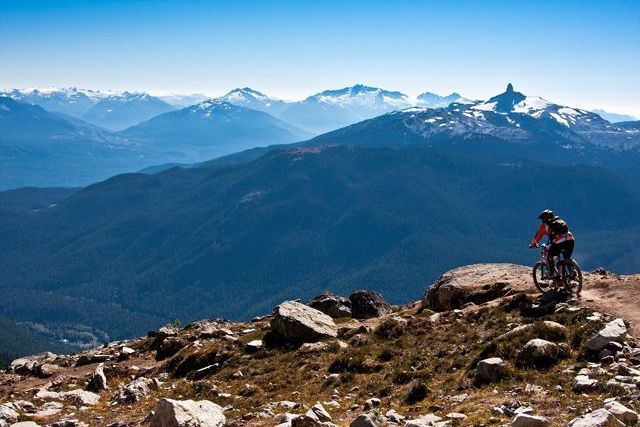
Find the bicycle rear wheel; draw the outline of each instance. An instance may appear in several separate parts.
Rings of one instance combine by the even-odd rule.
[[[572,259],[568,260],[563,263],[564,280],[566,288],[571,292],[577,297],[579,297],[582,289],[583,282],[582,273],[580,268],[576,262]]]

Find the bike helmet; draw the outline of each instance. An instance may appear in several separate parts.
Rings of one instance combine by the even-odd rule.
[[[537,217],[543,221],[547,221],[555,217],[554,211],[547,209],[543,211],[542,211],[540,215]]]

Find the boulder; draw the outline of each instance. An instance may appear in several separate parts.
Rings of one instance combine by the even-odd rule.
[[[93,406],[97,404],[100,399],[100,395],[93,393],[89,391],[78,389],[73,390],[61,393],[60,394],[63,398],[72,397],[74,400],[74,402],[77,407],[89,406]]]
[[[113,403],[133,403],[145,397],[149,394],[149,387],[153,384],[153,380],[141,377],[123,386],[115,395],[112,400]]]
[[[531,281],[531,271],[530,267],[504,263],[506,264],[478,264],[462,267],[446,272],[430,286],[423,297],[422,308],[437,311],[446,311],[460,308],[470,302],[477,304],[483,303],[516,292],[533,292]]]
[[[397,413],[397,412],[393,410],[389,410],[385,415],[389,423],[392,423],[400,425],[404,424],[406,417]]]
[[[568,427],[624,427],[624,423],[620,421],[609,411],[603,408],[594,411],[575,418],[569,422]]]
[[[91,375],[87,384],[86,389],[90,391],[96,392],[100,392],[102,390],[108,389],[107,381],[106,377],[104,373],[104,363],[100,363]]]
[[[163,398],[159,402],[150,423],[151,427],[222,427],[226,422],[226,418],[221,407],[213,402],[205,400],[200,401],[186,400],[181,401]]]
[[[433,426],[442,420],[442,418],[433,414],[427,414],[419,418],[405,421],[405,427],[422,427]]]
[[[19,416],[18,412],[7,404],[2,404],[0,407],[0,427],[8,426],[18,421],[18,416]]]
[[[50,364],[55,361],[57,357],[56,355],[50,352],[46,352],[35,355],[20,358],[12,361],[9,367],[9,371],[24,375],[33,375],[45,378],[52,375],[54,373],[60,368],[56,367]],[[40,371],[43,365],[47,365],[44,372]]]
[[[540,416],[536,416],[524,413],[519,413],[514,418],[511,423],[511,427],[545,427],[549,426],[549,422],[547,418]]]
[[[617,419],[621,421],[627,425],[633,425],[637,424],[638,420],[638,413],[629,408],[614,400],[605,403],[604,408],[614,415]]]
[[[351,309],[351,304],[350,300],[328,291],[325,291],[312,299],[308,305],[328,315],[333,318],[338,318],[351,317],[352,314]]]
[[[370,411],[370,412],[359,415],[356,419],[351,422],[349,427],[380,427],[383,422],[383,418],[378,412],[374,411]]]
[[[318,402],[305,414],[310,417],[315,418],[320,422],[331,422],[332,418],[322,405]]]
[[[287,341],[296,343],[303,342],[314,342],[326,338],[333,338],[337,337],[337,327],[331,317],[313,308],[295,301],[286,301],[275,308],[270,324],[272,332],[278,337]]]
[[[366,319],[380,317],[390,312],[392,307],[388,304],[387,304],[379,293],[372,291],[360,290],[362,291],[357,291],[351,294],[349,298],[351,305],[352,317],[359,319]]]
[[[330,347],[326,342],[317,342],[315,343],[306,343],[301,346],[298,351],[301,353],[319,353],[329,351]]]
[[[263,341],[261,340],[253,340],[251,341],[245,345],[245,351],[249,353],[254,353],[259,351],[263,346]]]
[[[598,380],[592,379],[586,375],[577,375],[574,380],[573,386],[572,387],[573,391],[581,393],[586,392],[593,391],[598,383]]]
[[[320,427],[321,425],[317,418],[307,415],[301,415],[297,416],[291,420],[291,427]]]
[[[605,327],[590,339],[587,344],[588,349],[595,351],[599,351],[603,349],[613,342],[622,343],[627,335],[627,329],[622,319],[618,318],[606,324]]]
[[[521,367],[532,367],[543,368],[548,367],[556,363],[561,359],[566,357],[568,352],[564,347],[546,340],[536,338],[527,342],[518,354],[516,364]]]
[[[56,400],[61,399],[62,396],[58,392],[54,392],[44,389],[39,389],[35,395],[34,397],[37,399],[46,400]]]
[[[43,404],[33,416],[42,418],[51,416],[57,414],[61,412],[64,406],[61,402],[48,402]]]
[[[479,361],[476,368],[476,378],[478,382],[485,383],[489,383],[497,381],[504,377],[506,375],[508,364],[501,358],[494,357]]]

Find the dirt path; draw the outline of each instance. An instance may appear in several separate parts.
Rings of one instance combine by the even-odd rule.
[[[630,323],[630,333],[636,337],[640,337],[640,275],[617,276],[610,274],[603,275],[597,274],[585,274],[582,295],[582,304],[596,310],[612,314],[622,318]]]

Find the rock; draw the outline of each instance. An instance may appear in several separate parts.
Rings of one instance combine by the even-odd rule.
[[[40,425],[32,421],[22,421],[24,422],[20,422],[12,424],[11,423],[11,427],[39,427]]]
[[[330,347],[329,346],[326,342],[317,342],[315,343],[306,343],[301,346],[298,351],[301,353],[315,353],[324,352],[328,351]]]
[[[84,354],[79,357],[76,362],[75,366],[78,367],[96,363],[101,363],[111,359],[113,357],[109,354],[101,354]]]
[[[364,319],[380,317],[390,312],[391,308],[389,304],[387,304],[379,293],[372,291],[361,290],[355,292],[350,295],[349,299],[351,303],[352,317],[359,319]]]
[[[112,399],[112,403],[133,403],[148,395],[149,391],[149,388],[153,382],[151,379],[141,377],[127,384],[120,389]]]
[[[616,401],[614,400],[605,403],[604,408],[614,415],[617,419],[627,425],[635,425],[638,421],[638,413]]]
[[[442,418],[433,414],[428,414],[419,418],[411,420],[407,420],[404,427],[421,427],[434,426],[443,419]]]
[[[320,422],[331,422],[332,418],[328,412],[324,408],[320,403],[316,403],[307,413],[306,415],[316,419]]]
[[[90,391],[97,392],[108,389],[107,381],[106,377],[104,373],[104,363],[100,363],[94,371],[91,376],[87,384],[86,389]]]
[[[78,389],[60,393],[60,395],[65,398],[69,397],[73,397],[76,407],[93,406],[97,404],[100,399],[100,395],[96,394],[89,391]]]
[[[222,427],[226,422],[226,418],[221,407],[214,403],[207,400],[198,401],[188,400],[181,401],[163,398],[159,402],[150,423],[151,427]]]
[[[326,338],[333,338],[337,337],[337,328],[332,318],[325,314],[317,310],[300,303],[292,301],[285,301],[274,309],[273,317],[270,323],[272,332],[280,338],[292,343],[309,342],[314,342]]]
[[[258,391],[258,387],[252,384],[245,384],[238,394],[241,396],[248,397],[254,395]]]
[[[333,318],[338,318],[351,317],[352,314],[351,309],[351,304],[350,300],[328,291],[325,291],[312,299],[308,305],[328,315]]]
[[[38,377],[43,378],[48,378],[54,375],[62,370],[60,366],[48,363],[44,363],[36,368],[35,372]]]
[[[624,423],[620,421],[609,411],[603,408],[594,411],[573,419],[569,422],[568,427],[624,427]]]
[[[380,427],[383,422],[383,418],[378,412],[374,411],[370,411],[370,412],[360,415],[354,420],[350,423],[350,427]]]
[[[295,417],[295,418],[291,420],[291,427],[320,427],[321,423],[314,417],[306,415],[300,415]]]
[[[567,356],[567,350],[557,344],[541,339],[536,338],[527,342],[518,354],[516,362],[517,365],[523,367],[533,367],[542,368],[549,367]]]
[[[508,365],[503,359],[495,357],[494,358],[490,358],[479,361],[476,368],[476,379],[480,382],[491,383],[499,380],[505,376],[507,371]]]
[[[245,351],[249,353],[254,353],[260,350],[263,346],[263,341],[261,340],[253,340],[251,341],[245,345]]]
[[[0,404],[0,427],[9,426],[9,425],[18,421],[18,416],[19,416],[18,412],[7,404]]]
[[[521,291],[525,292],[532,291],[531,278],[531,271],[529,267],[511,264],[475,264],[451,270],[445,273],[430,286],[423,297],[422,308],[437,311],[446,311],[460,308],[470,302],[479,304],[502,297],[508,294]]]
[[[622,343],[627,335],[627,330],[623,320],[619,318],[606,324],[605,327],[590,339],[587,344],[587,348],[594,351],[599,351],[603,349],[612,342]]]
[[[57,357],[56,355],[50,352],[46,352],[35,355],[19,358],[12,361],[9,367],[9,371],[24,375],[33,375],[45,378],[56,372],[59,368],[55,368],[50,364],[55,361]],[[39,370],[44,365],[48,365],[45,369],[44,373]]]
[[[155,360],[160,361],[173,356],[189,344],[187,340],[183,338],[179,337],[167,337],[160,340],[160,336],[156,338],[157,343],[152,344],[152,349],[156,349],[156,355]]]
[[[364,406],[364,410],[367,411],[380,406],[382,401],[378,398],[371,398],[367,400],[366,399]]]
[[[117,356],[117,360],[120,361],[128,360],[134,353],[135,355],[135,350],[129,347],[124,346],[121,350]]]
[[[400,425],[404,424],[406,417],[403,416],[399,414],[395,411],[393,410],[389,410],[385,415],[387,419],[388,422]]]
[[[57,414],[62,411],[64,405],[59,402],[47,402],[41,406],[34,416],[42,418],[51,416]]]
[[[598,382],[597,380],[589,378],[587,375],[579,375],[575,377],[573,385],[572,390],[579,393],[593,391],[595,388]]]
[[[613,394],[623,394],[635,392],[637,389],[636,384],[619,381],[617,377],[608,380],[604,386],[607,391]]]
[[[43,389],[41,389],[33,396],[37,399],[46,400],[57,400],[61,398],[61,397],[60,393],[47,390]]]
[[[545,427],[549,426],[549,422],[547,418],[540,416],[535,416],[528,414],[524,413],[520,413],[511,421],[511,427]]]

